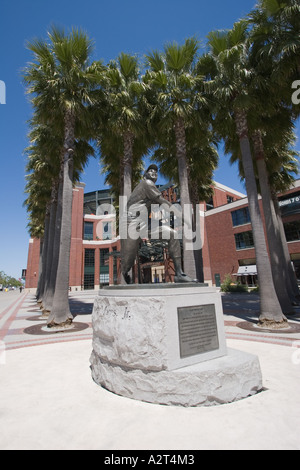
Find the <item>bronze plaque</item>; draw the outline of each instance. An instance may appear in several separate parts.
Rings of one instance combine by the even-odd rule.
[[[181,307],[177,308],[178,314],[179,340],[180,344],[180,357],[183,358],[219,349],[219,344],[216,318],[215,305],[212,304],[197,306]]]

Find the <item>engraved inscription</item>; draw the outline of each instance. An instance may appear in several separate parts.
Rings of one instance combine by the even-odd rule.
[[[121,316],[122,321],[123,320],[129,320],[133,317],[131,312],[127,306],[124,307],[122,304],[120,304],[116,306],[105,305],[103,308],[103,316],[116,317]]]
[[[215,305],[212,304],[197,306],[183,307],[177,308],[178,314],[179,340],[180,344],[180,357],[183,358],[219,349],[219,344],[216,318]]]

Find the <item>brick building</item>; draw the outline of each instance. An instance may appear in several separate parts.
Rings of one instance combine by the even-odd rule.
[[[207,267],[208,265],[211,272],[206,275],[206,279],[211,279],[214,285],[218,285],[223,281],[225,276],[229,274],[244,284],[251,286],[255,285],[257,281],[256,260],[247,196],[233,200],[229,200],[227,204],[214,204],[214,207],[207,207],[205,214],[206,242],[208,253]],[[283,194],[279,194],[278,198],[284,225],[289,251],[295,270],[298,279],[300,282],[300,180],[296,180],[293,188]],[[265,224],[262,207],[262,202],[260,197],[259,203],[262,215],[264,226]]]
[[[210,201],[200,204],[200,217],[204,279],[208,284],[219,286],[227,274],[250,286],[255,285],[257,280],[255,253],[247,197],[243,194],[218,183],[215,183],[213,196]],[[116,217],[114,212],[113,201],[109,191],[101,190],[84,194],[84,183],[78,183],[73,190],[72,231],[70,262],[70,286],[72,290],[97,289],[102,285],[118,283],[120,274],[120,263],[119,259],[120,241],[116,234]],[[278,196],[284,223],[289,250],[298,279],[300,279],[300,180],[297,180],[290,190]],[[159,263],[151,261],[143,265],[144,279],[148,282],[172,281],[172,269],[168,260],[164,257]],[[39,267],[40,245],[39,240],[31,239],[29,243],[26,283],[26,289],[33,289],[37,287]],[[173,202],[177,201],[177,188],[166,185],[160,187],[163,196]],[[262,210],[261,199],[259,202]]]
[[[96,191],[92,193],[84,194],[85,183],[78,183],[73,190],[72,221],[72,228],[70,258],[70,286],[72,290],[93,289],[98,289],[100,284],[110,284],[114,283],[114,274],[116,278],[116,257],[108,256],[119,249],[119,240],[116,236],[115,221],[115,215],[110,213],[109,209],[113,200],[107,191]],[[29,244],[28,258],[25,288],[32,289],[37,288],[39,266],[40,246],[40,241],[37,239],[30,239]]]

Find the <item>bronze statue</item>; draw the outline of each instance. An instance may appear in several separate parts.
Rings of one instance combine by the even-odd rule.
[[[163,198],[160,191],[155,184],[157,180],[157,166],[153,164],[148,167],[145,173],[142,181],[138,184],[129,197],[127,204],[127,219],[126,217],[127,229],[131,227],[131,233],[138,234],[133,238],[127,235],[127,238],[121,240],[121,269],[123,278],[128,285],[131,281],[129,272],[133,265],[136,258],[141,238],[139,234],[143,233],[143,229],[148,229],[148,221],[140,217],[140,214],[150,210],[152,204],[163,204],[169,208],[172,206],[172,210],[176,209],[169,201]],[[178,283],[185,282],[196,282],[188,276],[182,271],[181,248],[176,232],[172,228],[167,225],[157,227],[156,235],[151,232],[152,238],[161,238],[168,241],[168,248],[169,254],[174,263],[175,271],[174,281]]]

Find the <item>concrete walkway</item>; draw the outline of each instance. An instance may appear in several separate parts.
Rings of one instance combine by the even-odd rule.
[[[92,348],[91,314],[95,292],[70,293],[70,301],[75,328],[66,333],[50,333],[44,331],[45,321],[40,319],[40,312],[32,295],[16,292],[0,293],[0,449],[34,449],[96,449],[109,451],[118,450],[176,450],[229,449],[300,450],[300,309],[296,308],[296,313],[291,321],[293,328],[288,332],[269,333],[250,329],[259,309],[259,297],[248,295],[223,295],[224,319],[228,346],[258,355],[262,370],[264,391],[252,397],[230,404],[204,408],[187,408],[149,404],[117,396],[96,385],[91,378],[89,359]]]

